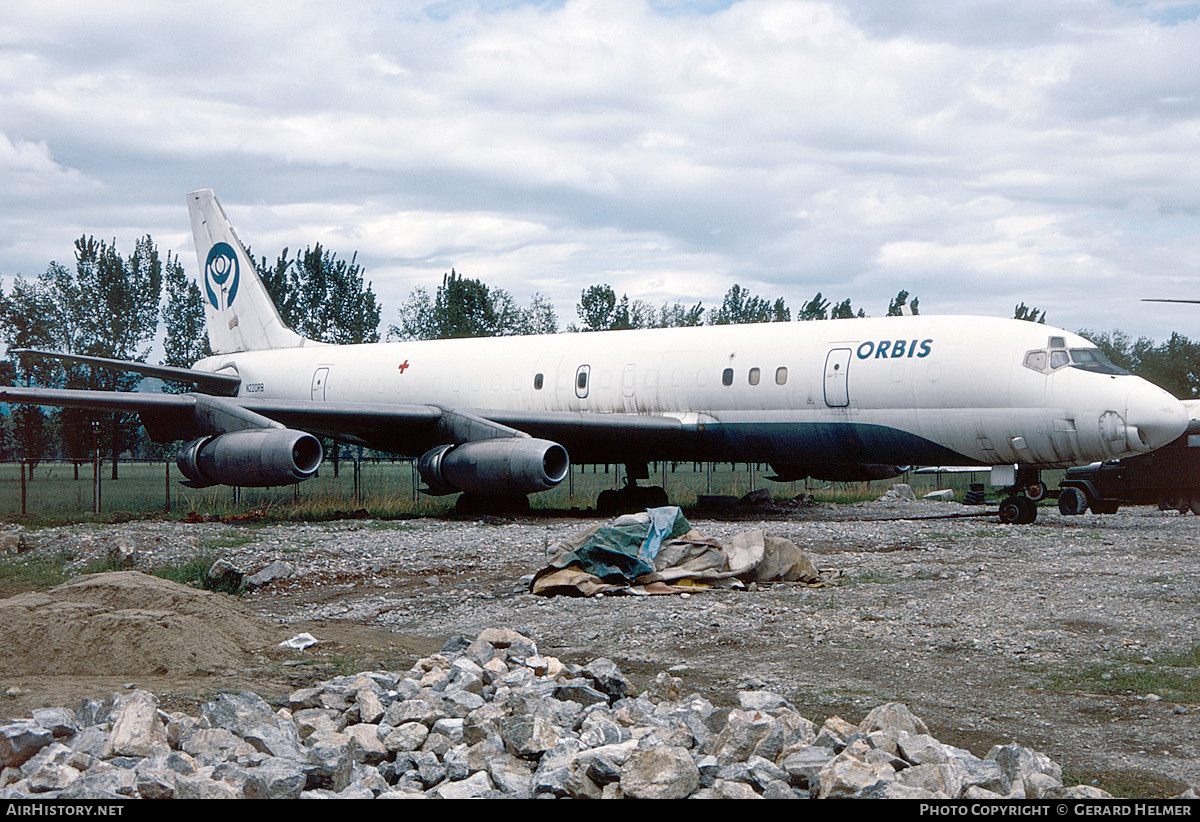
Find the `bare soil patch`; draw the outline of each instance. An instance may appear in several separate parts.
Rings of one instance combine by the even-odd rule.
[[[17,639],[0,659],[0,687],[18,691],[1,703],[9,717],[135,684],[164,696],[168,705],[187,706],[222,688],[248,688],[271,698],[313,681],[365,669],[403,669],[453,636],[505,625],[529,632],[542,652],[578,662],[608,656],[638,683],[668,669],[718,704],[732,704],[735,691],[748,685],[778,690],[815,721],[836,713],[855,722],[882,701],[901,700],[924,718],[937,738],[979,753],[1012,740],[1044,751],[1067,768],[1069,782],[1091,782],[1126,796],[1167,796],[1200,784],[1200,717],[1193,652],[1200,644],[1200,574],[1193,557],[1200,518],[1143,509],[1107,516],[1062,517],[1045,507],[1032,526],[1007,526],[992,517],[943,518],[945,514],[979,511],[948,503],[873,503],[854,506],[809,506],[761,510],[736,522],[693,519],[693,526],[718,539],[756,526],[799,543],[820,567],[840,570],[841,584],[828,590],[786,584],[667,597],[539,598],[528,593],[525,577],[544,565],[546,546],[590,524],[576,517],[278,525],[131,523],[98,530],[81,526],[42,537],[49,550],[73,541],[100,551],[108,538],[153,545],[139,561],[149,564],[200,543],[226,545],[223,555],[249,572],[280,559],[294,566],[293,576],[230,602],[229,612],[196,611],[197,633],[185,633],[184,620],[151,615],[169,604],[157,587],[135,596],[105,588],[85,608],[105,606],[112,643],[103,646],[96,613],[63,609],[56,653]],[[304,653],[279,648],[276,643],[304,630],[321,641]],[[13,599],[0,603],[0,624],[8,626]],[[104,668],[116,656],[125,667]]]

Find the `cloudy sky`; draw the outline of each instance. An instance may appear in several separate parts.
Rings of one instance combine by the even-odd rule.
[[[1019,301],[1045,309],[1052,324],[1163,337],[1172,330],[1200,336],[1200,308],[1139,302],[1141,297],[1200,297],[1200,3],[1165,0],[841,0],[837,2],[679,0],[226,2],[4,0],[0,10],[0,277],[37,276],[52,259],[67,262],[81,233],[115,240],[126,250],[146,232],[197,271],[183,197],[189,189],[214,188],[245,242],[265,256],[319,242],[364,264],[390,323],[411,288],[435,286],[450,267],[510,291],[523,303],[536,291],[554,300],[562,323],[573,322],[581,288],[600,282],[645,301],[717,304],[733,282],[796,307],[818,291],[880,316],[901,287],[919,296],[923,313],[1010,315]]]

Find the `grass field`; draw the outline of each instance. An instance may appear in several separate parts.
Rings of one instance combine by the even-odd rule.
[[[337,479],[329,462],[322,466],[319,476],[298,486],[264,489],[240,489],[240,500],[235,503],[233,490],[224,486],[195,490],[180,485],[181,474],[170,464],[170,517],[181,517],[190,512],[224,515],[261,509],[280,519],[324,518],[361,508],[378,517],[436,514],[451,509],[456,496],[434,497],[415,492],[411,462],[362,462],[360,496],[355,500],[353,462],[342,461]],[[871,483],[771,482],[762,478],[771,473],[767,465],[756,466],[752,476],[747,464],[713,463],[710,476],[703,464],[665,464],[651,464],[651,479],[640,484],[664,484],[673,503],[686,507],[694,506],[698,493],[743,495],[754,489],[766,489],[778,499],[809,492],[824,501],[849,502],[876,498],[895,482],[909,482],[918,496],[936,489],[950,488],[961,501],[971,481],[986,482],[988,474],[913,475]],[[0,518],[45,524],[93,519],[93,465],[81,464],[77,476],[71,463],[44,462],[35,467],[33,480],[26,483],[25,518],[21,514],[21,487],[18,463],[0,463]],[[166,471],[164,463],[121,462],[118,481],[111,480],[111,466],[106,462],[101,469],[101,520],[160,515],[166,510]],[[564,509],[592,507],[599,491],[620,485],[619,466],[573,466],[571,478],[554,490],[529,497],[534,508]]]

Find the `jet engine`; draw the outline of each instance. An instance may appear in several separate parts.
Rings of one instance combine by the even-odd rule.
[[[848,482],[855,482],[888,479],[900,476],[909,467],[879,464],[832,463],[821,465],[770,464],[778,476],[770,478],[779,481],[791,481],[811,477],[818,480]]]
[[[184,445],[177,454],[177,466],[188,480],[185,484],[196,488],[220,484],[241,487],[265,487],[299,483],[315,475],[323,459],[323,451],[319,440],[306,433],[284,428],[255,428],[198,438]]]
[[[427,494],[440,495],[461,492],[490,496],[516,496],[548,490],[562,481],[567,475],[570,463],[566,450],[560,445],[551,441],[521,437],[501,437],[436,447],[424,454],[418,464],[420,475],[427,485]]]

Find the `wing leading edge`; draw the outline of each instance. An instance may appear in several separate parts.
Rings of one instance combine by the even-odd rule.
[[[235,396],[241,384],[240,378],[235,374],[216,373],[188,368],[149,364],[140,362],[34,349],[13,349],[10,353],[18,355],[60,360],[120,372],[134,373],[164,380],[195,385],[203,393],[221,396]]]

